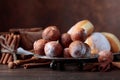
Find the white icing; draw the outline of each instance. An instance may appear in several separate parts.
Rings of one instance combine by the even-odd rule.
[[[54,52],[55,50],[53,46],[49,43],[48,42],[45,46],[45,52],[46,56],[51,57],[53,57],[55,53]]]
[[[112,50],[111,49],[110,43],[109,42],[106,38],[105,36],[98,32],[93,33],[85,42],[88,43],[92,51],[93,50],[97,50],[97,53],[101,51],[107,50],[108,51]],[[89,41],[90,39],[92,42],[92,44],[90,46]]]
[[[81,44],[74,45],[73,50],[72,48],[71,56],[75,58],[82,57],[86,54],[86,48],[84,44],[83,43],[79,43]]]

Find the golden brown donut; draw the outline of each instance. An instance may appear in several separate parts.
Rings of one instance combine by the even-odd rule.
[[[45,45],[48,41],[44,39],[40,39],[36,41],[35,41],[33,45],[34,53],[37,54],[41,55],[45,55],[44,51],[44,47]]]
[[[87,45],[84,43],[80,41],[73,41],[69,46],[69,50],[72,57],[75,58],[79,58],[88,57],[90,56],[87,56],[91,54],[86,51],[89,50]]]
[[[66,48],[67,47],[68,47],[71,42],[72,42],[70,34],[66,33],[63,33],[61,36],[60,42],[62,45],[62,46]]]
[[[60,39],[60,34],[61,36],[59,29],[55,26],[49,26],[43,30],[42,34],[42,38],[50,41],[55,41]]]
[[[79,40],[83,42],[85,41],[87,35],[86,34],[84,29],[82,28],[78,29],[74,29],[76,30],[71,34],[71,38],[73,42],[74,41]]]
[[[105,51],[101,51],[97,54],[99,55],[98,60],[100,62],[108,62],[106,61],[112,62],[113,60],[113,53],[111,51],[103,50]]]
[[[67,58],[71,58],[70,51],[69,53],[69,48],[64,48],[63,57]]]

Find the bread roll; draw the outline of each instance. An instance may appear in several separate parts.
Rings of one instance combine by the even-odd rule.
[[[119,40],[114,34],[106,32],[102,32],[102,33],[108,40],[111,46],[111,51],[114,53],[116,53],[120,51],[120,41]]]
[[[105,36],[101,33],[97,32],[94,32],[93,34],[86,39],[85,43],[86,43],[90,46],[91,50],[91,54],[97,54],[101,51],[105,50],[110,51],[111,49],[110,43],[109,42]]]
[[[76,30],[78,30],[82,28],[84,29],[87,36],[89,35],[94,31],[94,27],[92,23],[88,20],[84,20],[77,22],[75,25],[70,28],[70,30],[68,30],[68,33],[71,34]]]
[[[42,33],[42,38],[50,41],[54,41],[59,40],[60,36],[60,32],[58,28],[55,26],[48,26],[47,29],[46,27]]]
[[[44,48],[45,53],[47,57],[60,57],[64,54],[62,52],[63,50],[63,49],[59,42],[57,41],[51,41],[47,43],[46,44]]]
[[[89,54],[87,50],[89,50],[88,47],[87,45],[86,47],[86,44],[80,41],[73,41],[69,46],[69,50],[72,57],[75,58],[79,58],[88,57],[88,53],[89,55],[90,53]]]
[[[33,47],[35,54],[44,55],[45,55],[44,51],[44,47],[45,45],[48,41],[44,39],[40,39],[36,41],[35,41],[33,45]]]

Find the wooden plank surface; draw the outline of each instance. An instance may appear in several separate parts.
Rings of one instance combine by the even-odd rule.
[[[0,65],[0,80],[118,80],[116,79],[120,80],[119,79],[120,70],[114,70],[110,72],[81,72],[74,69],[70,69],[65,71],[60,71],[56,70],[58,71],[51,70],[51,69],[46,67],[46,68],[41,67],[41,68],[24,69],[23,68],[15,69],[8,69],[6,65]]]

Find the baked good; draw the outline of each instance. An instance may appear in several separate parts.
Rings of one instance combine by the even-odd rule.
[[[90,53],[87,53],[90,51],[86,51],[91,49],[88,49],[88,45],[80,41],[74,41],[69,45],[69,49],[70,55],[74,58],[78,58],[91,57],[87,55],[90,55]]]
[[[63,33],[61,36],[60,42],[62,45],[62,46],[66,48],[67,47],[68,47],[71,42],[72,42],[70,34],[66,33]]]
[[[63,55],[62,50],[63,52],[63,49],[61,45],[58,41],[51,41],[47,43],[46,43],[44,48],[45,54],[47,57],[61,57]]]
[[[105,50],[110,51],[111,49],[111,47],[109,41],[107,39],[102,33],[99,32],[95,32],[87,38],[85,42],[86,43],[90,46],[91,50],[91,54],[97,54],[101,51]]]
[[[35,41],[33,45],[34,53],[37,54],[41,55],[45,55],[44,51],[44,47],[45,45],[48,41],[44,39],[40,39],[36,41]]]
[[[72,57],[71,56],[70,53],[69,48],[64,48],[63,55],[63,57],[68,58]]]
[[[100,62],[112,62],[113,58],[113,53],[111,51],[103,50],[105,51],[101,51],[97,54],[99,55],[98,60]]]
[[[114,34],[106,32],[102,32],[102,33],[108,40],[111,46],[111,51],[114,53],[116,53],[120,51],[120,41],[119,40]]]
[[[85,41],[87,35],[86,34],[84,29],[82,28],[78,29],[74,29],[76,30],[71,34],[71,38],[73,42],[74,41],[79,40],[83,42]]]
[[[80,29],[83,28],[84,29],[87,36],[91,34],[94,30],[94,27],[92,23],[88,20],[83,20],[78,22],[68,30],[68,33],[71,34],[75,32],[75,31]]]
[[[42,34],[42,38],[50,41],[55,41],[60,39],[60,34],[61,36],[59,29],[55,26],[49,26],[43,30]]]

